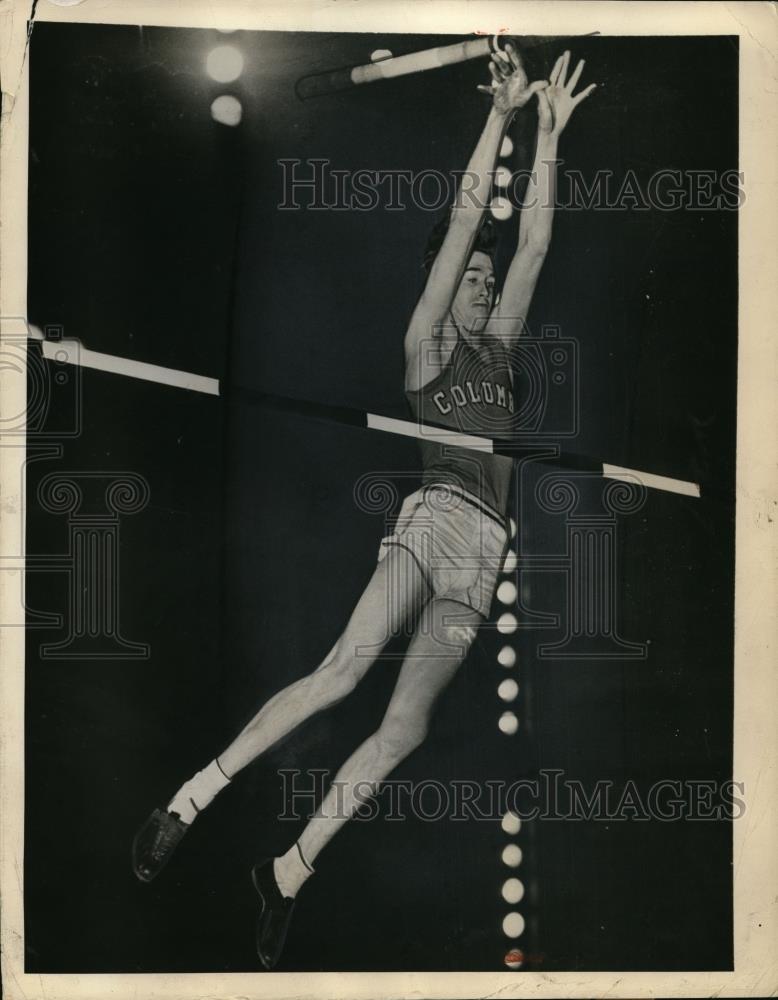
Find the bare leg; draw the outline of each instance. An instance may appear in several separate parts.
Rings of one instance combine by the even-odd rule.
[[[147,883],[160,872],[193,821],[226,785],[235,773],[311,716],[345,697],[365,674],[391,636],[416,620],[428,598],[427,585],[419,568],[407,550],[393,546],[377,567],[358,603],[344,632],[329,655],[317,670],[279,692],[265,704],[224,753],[182,785],[164,810],[155,810],[135,837],[132,852],[134,873]]]
[[[230,778],[254,759],[315,714],[339,702],[350,693],[375,660],[390,638],[418,617],[428,597],[427,585],[415,561],[404,548],[392,546],[384,559],[378,564],[343,633],[329,654],[316,670],[283,689],[267,701],[238,736],[218,758],[219,765]]]
[[[392,697],[379,729],[360,746],[341,768],[329,793],[295,845],[282,857],[256,865],[252,871],[252,879],[262,902],[257,938],[258,955],[266,968],[273,968],[283,947],[297,892],[313,870],[312,863],[322,849],[364,800],[363,792],[376,789],[379,783],[424,740],[435,701],[454,675],[472,642],[480,619],[478,613],[455,602],[433,598],[425,607],[416,632],[410,644]]]
[[[434,599],[425,606],[417,631],[410,644],[391,700],[379,729],[363,743],[345,763],[335,777],[338,787],[332,787],[298,841],[305,860],[311,865],[318,854],[369,794],[374,794],[379,784],[406,757],[424,741],[436,699],[451,680],[465,657],[482,619],[479,614],[456,602]]]

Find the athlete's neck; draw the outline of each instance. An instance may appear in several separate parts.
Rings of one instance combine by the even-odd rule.
[[[457,321],[453,315],[450,316],[451,323],[456,332],[456,337],[457,341],[463,341],[470,347],[477,348],[487,342],[488,338],[484,335],[483,330],[485,325],[483,321],[478,321],[470,328],[463,323]]]

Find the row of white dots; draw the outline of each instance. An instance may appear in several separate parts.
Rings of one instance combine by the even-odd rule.
[[[521,880],[512,875],[503,882],[501,893],[503,900],[512,907],[524,898],[525,888]],[[525,928],[525,919],[519,911],[511,910],[503,917],[502,928],[505,937],[515,939],[521,936]],[[498,601],[505,606],[515,606],[518,592],[515,582],[508,578],[502,580],[497,589],[496,596]],[[501,857],[507,868],[517,869],[522,860],[522,849],[512,840],[504,846]],[[509,703],[515,701],[519,693],[519,683],[510,676],[499,683],[497,693],[501,701]],[[518,620],[511,611],[501,613],[497,621],[497,631],[503,635],[512,635],[518,629]],[[511,711],[501,713],[498,723],[500,731],[508,735],[514,735],[519,729],[518,715]],[[515,647],[505,644],[499,651],[497,657],[498,664],[507,669],[515,667],[517,659]],[[516,836],[521,828],[520,818],[511,812],[507,812],[502,819],[502,831],[512,837]],[[492,214],[499,218],[507,218],[513,211],[507,199],[497,198],[492,203]],[[522,966],[524,957],[520,949],[512,948],[506,955],[504,960],[507,967],[517,969]],[[517,565],[517,556],[513,549],[508,550],[502,572],[508,576],[514,573]],[[505,186],[499,182],[508,174],[507,168],[499,168],[496,179],[499,186]],[[510,525],[511,538],[516,537],[517,523],[511,518]],[[503,146],[500,155],[509,155],[513,148],[511,143],[507,149]]]
[[[508,939],[518,938],[524,931],[525,923],[523,916],[518,911],[510,911],[504,916],[502,924],[503,932]],[[524,895],[524,885],[518,878],[510,877],[502,885],[502,897],[510,906],[520,902]],[[513,215],[513,208],[509,200],[501,192],[492,201],[490,208],[491,215],[498,220],[507,220]],[[517,587],[511,579],[504,579],[498,587],[496,596],[499,602],[507,606],[515,605],[517,597]],[[502,853],[503,864],[511,868],[518,867],[522,859],[521,847],[511,842],[506,845]],[[507,703],[518,697],[519,687],[514,679],[505,679],[498,685],[498,697]],[[505,612],[497,620],[497,630],[504,635],[512,635],[516,630],[519,622],[511,612]],[[515,733],[519,726],[518,717],[512,712],[504,712],[500,717],[498,724],[501,731],[510,735]],[[516,665],[516,651],[511,645],[504,645],[499,651],[497,659],[500,666],[510,669]],[[511,836],[517,835],[521,827],[520,818],[508,811],[501,820],[502,831]],[[523,965],[524,955],[518,948],[511,948],[504,957],[504,964],[511,969],[519,969]],[[510,183],[511,175],[507,167],[501,164],[495,172],[496,187],[502,191]],[[512,574],[517,568],[517,557],[514,549],[508,549],[503,567],[503,574]],[[514,147],[511,137],[505,136],[500,149],[500,157],[505,158],[511,155]],[[517,531],[516,520],[510,518],[510,538],[515,538]]]
[[[207,55],[205,67],[208,74],[212,79],[220,83],[231,83],[237,80],[244,70],[244,56],[235,46],[225,45],[220,45],[211,50]],[[232,94],[222,94],[214,99],[211,105],[211,114],[214,121],[227,126],[237,126],[241,122],[243,110],[240,100]]]
[[[490,211],[493,217],[501,222],[511,218],[514,210],[510,201],[501,193],[493,197],[490,206]],[[510,184],[511,178],[510,170],[506,166],[500,165],[495,172],[494,178],[496,187],[503,190]],[[500,152],[500,157],[509,157],[513,151],[513,142],[507,135],[503,140]]]
[[[516,905],[523,899],[525,892],[524,884],[517,877],[509,877],[503,882],[501,893],[504,900],[510,905]],[[520,936],[525,928],[525,919],[519,911],[510,911],[503,917],[502,928],[505,936],[514,939]],[[510,842],[504,848],[502,854],[502,861],[507,867],[517,868],[522,860],[522,850],[517,844]],[[502,826],[505,831],[513,834],[520,829],[520,820],[513,813],[507,813],[503,819]],[[506,957],[506,963],[512,968],[519,968],[522,960],[518,958],[516,952],[510,952]]]

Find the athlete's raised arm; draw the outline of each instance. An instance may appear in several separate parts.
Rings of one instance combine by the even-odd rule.
[[[536,81],[530,85],[514,47],[508,45],[508,55],[497,53],[489,65],[493,83],[478,88],[492,96],[492,105],[484,128],[469,162],[461,183],[444,240],[432,266],[423,292],[412,316],[405,340],[407,386],[414,387],[418,382],[421,344],[426,339],[435,336],[436,329],[445,322],[468,261],[490,193],[493,171],[501,144],[514,113],[547,85],[547,81]]]
[[[573,93],[583,70],[584,62],[580,61],[567,81],[570,55],[568,50],[555,62],[547,88],[538,92],[538,128],[536,152],[531,177],[525,195],[520,224],[518,245],[506,278],[499,303],[493,311],[487,328],[508,343],[521,333],[540,271],[550,243],[553,218],[557,167],[557,149],[559,137],[576,106],[595,89],[596,84],[592,84],[573,97]]]

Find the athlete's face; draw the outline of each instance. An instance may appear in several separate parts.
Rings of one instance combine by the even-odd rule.
[[[460,284],[452,305],[452,313],[455,321],[460,328],[470,332],[479,332],[488,318],[493,305],[495,279],[491,259],[484,252],[476,251],[471,257]]]

